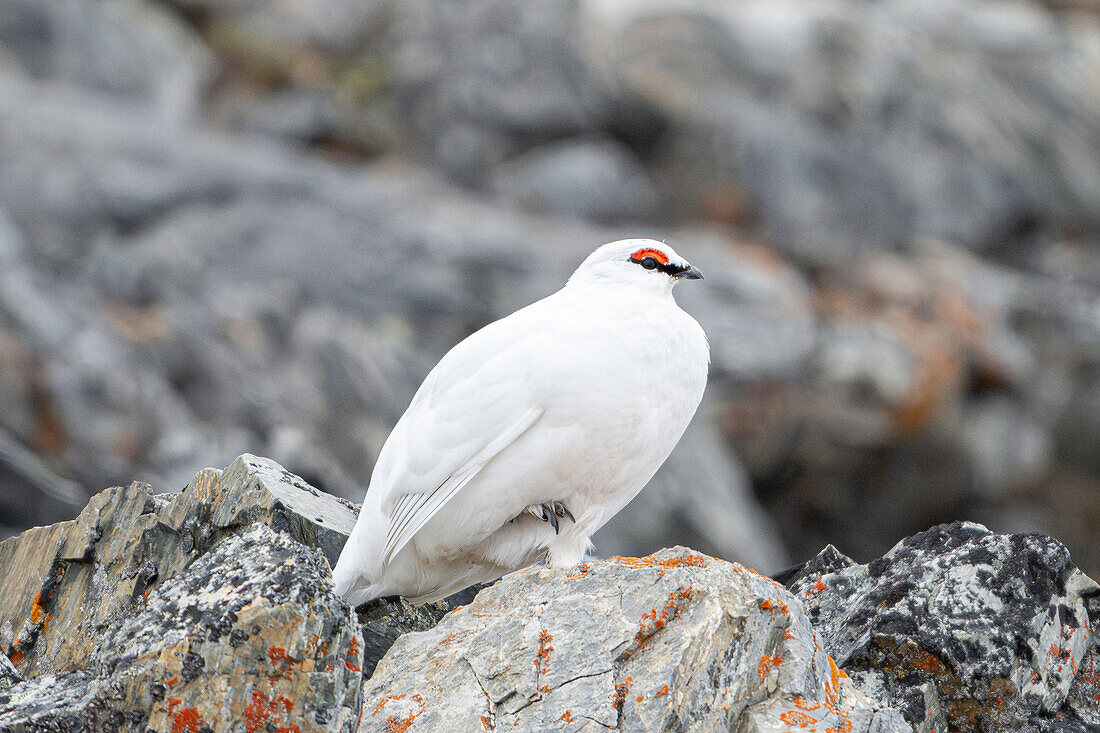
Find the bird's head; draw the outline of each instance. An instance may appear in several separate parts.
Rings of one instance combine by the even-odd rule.
[[[693,266],[666,244],[653,239],[627,239],[606,244],[600,247],[587,257],[570,278],[569,284],[595,282],[636,285],[643,288],[660,292],[669,292],[678,281],[686,279],[703,279],[700,269]]]

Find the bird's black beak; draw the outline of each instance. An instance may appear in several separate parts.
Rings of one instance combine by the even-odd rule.
[[[694,280],[697,279],[702,280],[704,277],[700,269],[694,266],[690,266],[688,269],[680,273],[679,276],[682,279]]]

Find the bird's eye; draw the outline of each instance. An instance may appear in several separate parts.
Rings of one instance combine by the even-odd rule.
[[[652,270],[658,267],[658,263],[659,264],[655,258],[651,256],[645,256],[640,262],[642,267],[648,270]]]

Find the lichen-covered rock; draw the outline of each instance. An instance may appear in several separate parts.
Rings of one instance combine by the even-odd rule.
[[[143,727],[197,731],[209,724],[215,731],[268,722],[321,730],[353,728],[361,676],[362,644],[355,613],[333,594],[329,570],[355,520],[354,508],[349,503],[321,493],[274,462],[245,454],[221,471],[205,469],[178,495],[155,495],[150,487],[139,483],[98,493],[75,520],[33,529],[0,543],[0,658],[14,668],[1,671],[0,695],[0,729]]]
[[[5,689],[16,683],[23,681],[22,677],[5,655],[0,654],[0,691]]]
[[[286,533],[309,546],[318,546],[333,564],[356,518],[351,504],[323,494],[272,461],[245,454],[223,471],[205,469],[178,495],[155,495],[149,486],[140,483],[105,490],[94,497],[77,519],[31,530],[0,543],[0,648],[26,676],[81,668],[103,628],[140,602],[149,589],[180,572],[223,538],[258,521]]]
[[[693,730],[785,731],[804,723],[825,730],[892,732],[912,730],[899,714],[855,690],[820,646],[799,601],[776,583],[740,566],[677,547],[645,558],[617,558],[584,564],[571,570],[532,569],[515,573],[479,593],[471,604],[449,613],[434,629],[402,636],[380,663],[364,689],[361,731],[496,730]]]
[[[489,584],[478,584],[437,602],[417,606],[402,597],[385,597],[371,601],[358,609],[358,616],[363,636],[363,656],[362,669],[364,680],[371,677],[377,664],[400,636],[413,631],[425,631],[435,626],[447,613],[471,602],[480,590]]]
[[[856,564],[830,547],[804,567],[790,574],[785,584],[803,602],[824,646],[864,692],[895,704],[921,732],[953,730],[1077,730],[1100,724],[1095,627],[1100,588],[1072,564],[1067,549],[1060,543],[1046,536],[994,534],[978,524],[942,525],[903,540],[883,557],[866,565]]]
[[[253,731],[271,729],[306,731],[353,730],[358,717],[362,651],[356,615],[333,592],[328,566],[320,554],[258,523],[240,534],[229,536],[175,577],[156,586],[135,614],[104,627],[81,670],[44,675],[0,693],[0,729],[47,730],[51,727],[103,729],[197,731]]]

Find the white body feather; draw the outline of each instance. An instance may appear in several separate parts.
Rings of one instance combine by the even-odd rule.
[[[581,561],[591,535],[642,489],[676,445],[700,402],[706,380],[709,353],[702,327],[671,298],[673,279],[626,262],[632,247],[657,244],[675,257],[670,248],[647,240],[628,240],[597,249],[563,289],[476,332],[450,350],[426,378],[381,451],[357,522],[333,573],[338,593],[356,605],[379,596],[403,595],[417,602],[429,602],[545,558],[552,566],[568,566]],[[526,506],[558,501],[570,509],[576,522],[562,518],[558,535],[548,523],[522,512]],[[599,254],[613,257],[632,269],[604,266]]]

